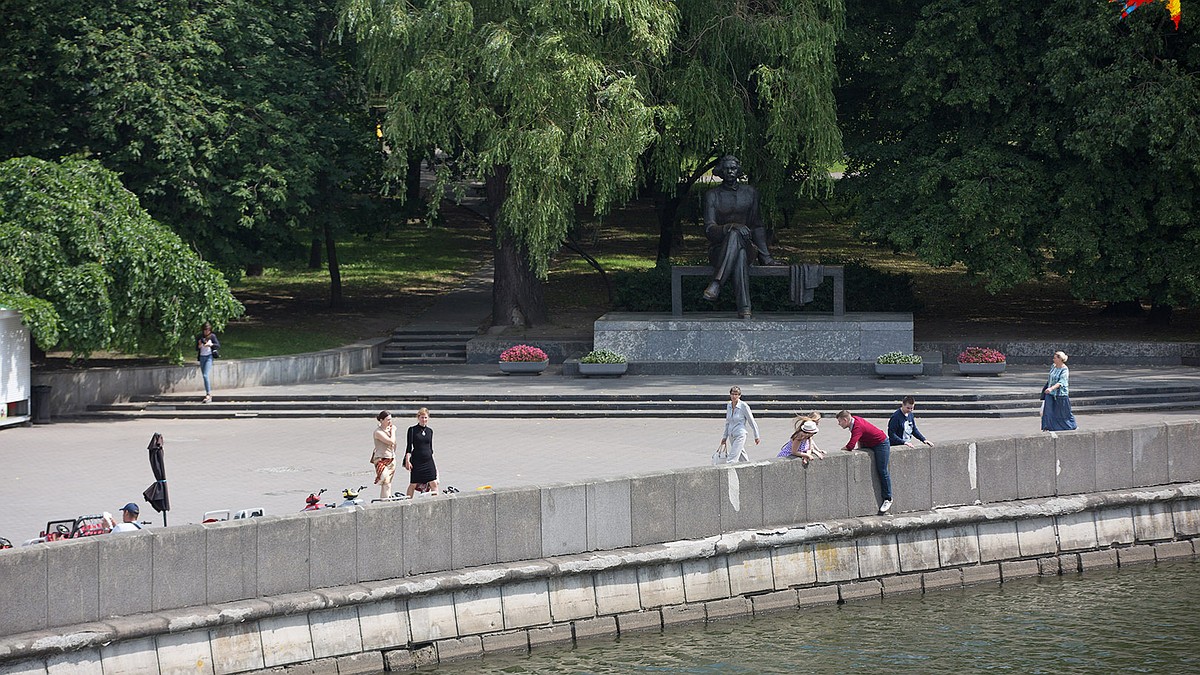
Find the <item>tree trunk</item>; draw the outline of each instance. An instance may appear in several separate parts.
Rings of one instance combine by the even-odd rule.
[[[330,307],[340,309],[343,305],[342,287],[340,275],[340,268],[337,257],[335,240],[332,225],[327,218],[324,227],[324,233],[326,253],[330,280]]]
[[[673,196],[661,190],[655,190],[655,201],[659,227],[659,234],[656,261],[661,264],[666,263],[671,256],[672,245],[675,240],[675,234],[679,229],[679,207],[686,190],[677,186]],[[686,187],[690,188],[690,184]]]
[[[547,322],[548,315],[542,283],[531,270],[526,252],[507,236],[502,236],[497,226],[507,192],[507,176],[510,169],[506,166],[501,166],[485,180],[489,209],[489,215],[495,246],[492,319],[492,326],[516,326],[529,327]]]
[[[321,269],[322,259],[321,249],[322,243],[315,233],[311,240],[308,267],[309,270],[317,270]]]
[[[422,156],[413,154],[409,156],[405,179],[405,206],[404,210],[406,215],[419,217],[423,209],[421,201],[421,167],[423,160]]]

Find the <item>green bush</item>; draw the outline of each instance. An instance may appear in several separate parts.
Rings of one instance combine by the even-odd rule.
[[[845,269],[845,298],[847,311],[862,312],[917,312],[922,306],[914,293],[912,275],[877,270],[858,260],[829,260],[822,264],[842,264]],[[613,273],[614,305],[618,311],[669,312],[671,308],[670,287],[670,266],[660,264],[653,269]],[[829,278],[815,290],[814,301],[799,308],[790,302],[788,278],[784,277],[751,277],[751,298],[755,312],[833,312],[833,283]],[[710,280],[702,277],[683,277],[681,286],[684,311],[736,311],[731,284],[724,283],[718,301],[709,303],[701,297]],[[671,261],[676,265],[708,265],[707,258]]]
[[[901,364],[910,365],[922,364],[922,357],[914,354],[909,354],[897,351],[893,351],[880,355],[877,359],[876,364],[893,365]]]
[[[580,359],[580,363],[597,364],[618,364],[626,362],[626,358],[618,353],[606,350],[593,350]]]

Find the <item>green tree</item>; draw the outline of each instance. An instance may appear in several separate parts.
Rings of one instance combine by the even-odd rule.
[[[664,0],[574,0],[562,3],[533,0],[347,0],[343,22],[361,45],[372,80],[389,99],[385,134],[394,147],[397,171],[404,169],[409,156],[436,147],[451,153],[459,171],[485,179],[496,249],[492,320],[496,324],[536,325],[547,317],[541,286],[552,254],[558,250],[574,220],[575,204],[587,203],[598,213],[629,194],[638,174],[638,158],[654,137],[654,111],[647,101],[645,70],[664,55],[676,27],[674,5]],[[441,165],[436,195],[450,178],[448,165]]]
[[[365,101],[365,89],[353,66],[353,46],[331,40],[337,19],[332,0],[216,0],[199,4],[180,0],[101,0],[85,3],[50,0],[34,3],[0,0],[4,40],[0,40],[0,83],[10,95],[0,98],[0,157],[31,155],[49,159],[78,154],[94,158],[119,174],[149,212],[233,276],[246,267],[302,257],[311,239],[326,240],[333,275],[332,235],[343,227],[337,211],[347,192],[363,189],[379,155]]]
[[[835,46],[843,27],[844,8],[841,0],[680,0],[680,27],[665,65],[649,72],[654,99],[660,106],[658,137],[645,158],[650,183],[655,190],[660,226],[658,260],[666,260],[679,230],[679,206],[697,180],[725,153],[736,153],[759,190],[769,222],[786,215],[786,203],[793,192],[827,193],[832,187],[828,169],[843,158],[833,90],[836,81]]]
[[[117,176],[94,161],[71,159],[58,164],[33,158],[16,158],[0,163],[0,305],[21,310],[37,345],[45,351],[58,346],[80,358],[101,350],[168,355],[177,360],[193,346],[188,339],[205,320],[219,327],[243,311],[220,273],[199,258],[180,238],[155,221],[139,206],[137,198],[123,187]]]
[[[1118,5],[1055,0],[1018,9],[997,0],[928,0],[900,5],[874,0],[854,6],[843,51],[844,86],[839,93],[851,162],[845,184],[855,198],[861,230],[870,237],[941,266],[961,262],[992,290],[1007,288],[1048,271],[1064,275],[1077,297],[1112,302],[1148,300],[1162,307],[1195,303],[1200,297],[1197,214],[1200,209],[1200,46],[1187,22],[1176,32],[1161,3],[1146,6],[1122,21]]]

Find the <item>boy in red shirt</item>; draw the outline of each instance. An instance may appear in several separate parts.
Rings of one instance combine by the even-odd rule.
[[[885,513],[892,507],[892,494],[890,476],[888,469],[890,454],[890,445],[887,434],[862,418],[852,415],[848,410],[842,410],[837,415],[837,422],[841,428],[850,430],[850,439],[843,449],[848,452],[853,451],[856,445],[861,449],[872,453],[873,461],[880,483],[883,500],[879,508],[879,513]]]

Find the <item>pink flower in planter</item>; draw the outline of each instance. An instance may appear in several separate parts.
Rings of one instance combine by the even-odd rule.
[[[960,363],[1002,363],[1006,362],[1006,358],[1004,354],[994,349],[983,347],[968,347],[958,355],[957,360]]]
[[[533,346],[521,344],[511,347],[503,352],[500,356],[500,361],[505,362],[539,362],[548,360],[548,355],[541,349]]]

